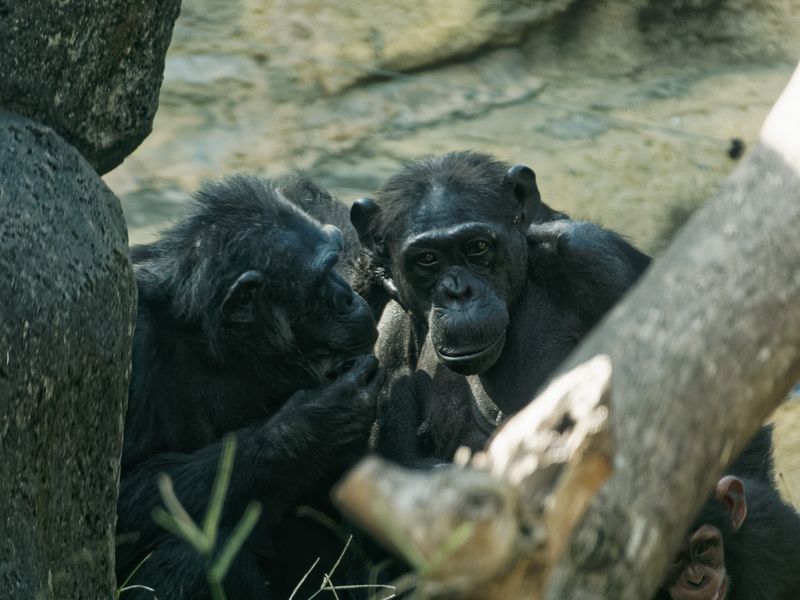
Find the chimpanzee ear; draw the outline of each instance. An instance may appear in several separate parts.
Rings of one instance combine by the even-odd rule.
[[[526,225],[532,218],[541,202],[541,197],[536,182],[536,177],[534,171],[527,166],[518,164],[511,167],[506,174],[503,181],[503,186],[511,191],[513,195],[520,204],[522,211],[521,218],[521,222]]]
[[[718,500],[724,504],[730,513],[731,525],[733,530],[737,531],[746,519],[747,511],[744,485],[742,481],[734,476],[729,475],[721,478],[718,483],[716,489],[716,496]]]
[[[224,320],[228,322],[241,323],[251,323],[255,317],[254,307],[256,294],[263,284],[264,280],[263,274],[256,270],[247,270],[230,287],[223,302],[222,310]]]
[[[364,197],[357,200],[353,203],[350,212],[350,220],[357,232],[360,241],[363,246],[377,256],[383,256],[386,252],[384,242],[374,235],[375,226],[380,214],[380,208],[373,199]]]

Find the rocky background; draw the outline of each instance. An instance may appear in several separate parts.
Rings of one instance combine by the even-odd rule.
[[[167,57],[164,86],[152,134],[126,162],[104,178],[122,200],[133,244],[148,240],[180,214],[185,200],[201,181],[244,169],[271,176],[297,170],[306,172],[347,202],[375,190],[403,162],[427,154],[469,148],[493,153],[508,161],[526,163],[535,169],[544,200],[574,216],[595,220],[622,232],[652,254],[664,248],[675,229],[735,168],[734,138],[751,147],[764,118],[800,56],[800,11],[795,0],[357,0],[344,3],[330,0],[185,0]],[[786,403],[778,417],[778,461],[785,493],[800,502],[800,402]]]
[[[111,599],[115,591],[114,558],[116,511],[123,422],[126,407],[136,290],[129,258],[126,224],[119,201],[99,176],[120,163],[149,133],[158,102],[165,55],[181,0],[0,0],[0,458],[0,600]]]

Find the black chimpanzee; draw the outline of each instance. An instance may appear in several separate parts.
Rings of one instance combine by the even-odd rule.
[[[378,451],[400,462],[413,463],[420,459],[449,460],[460,445],[479,449],[503,417],[521,409],[584,335],[638,278],[650,259],[614,233],[590,223],[571,220],[542,203],[533,170],[522,165],[510,166],[482,153],[458,152],[414,162],[388,180],[375,198],[356,201],[350,215],[366,253],[354,286],[372,299],[382,290],[383,302],[370,302],[378,310],[391,298],[383,313],[376,352],[390,375],[389,395],[380,401],[376,444]]]
[[[656,596],[656,600],[795,600],[800,598],[800,519],[796,511],[784,503],[771,484],[756,478],[739,478],[734,475],[727,475],[719,480],[714,495],[707,502],[690,530],[682,548],[670,567],[663,586]]]
[[[339,229],[318,223],[299,207],[305,203],[333,201],[327,194],[306,180],[294,178],[274,182],[239,175],[220,183],[207,184],[197,195],[193,212],[155,242],[132,251],[139,294],[128,410],[126,417],[118,514],[117,576],[121,582],[143,561],[132,582],[153,587],[158,598],[195,600],[208,597],[202,566],[194,550],[156,525],[150,514],[160,502],[155,480],[162,471],[172,478],[177,496],[192,518],[199,521],[206,510],[219,459],[222,434],[235,431],[238,447],[221,525],[223,541],[252,498],[262,501],[262,518],[224,581],[228,598],[287,598],[317,556],[322,556],[318,570],[308,578],[317,585],[342,548],[342,541],[326,529],[296,514],[297,505],[325,501],[330,485],[365,451],[383,373],[371,351],[377,336],[374,318],[366,303],[334,269],[344,248]],[[139,591],[125,592],[133,599]]]

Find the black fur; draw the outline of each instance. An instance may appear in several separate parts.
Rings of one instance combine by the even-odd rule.
[[[330,569],[343,543],[334,533],[295,513],[300,504],[312,504],[325,510],[328,487],[365,451],[381,376],[375,357],[368,354],[377,336],[374,319],[367,305],[332,268],[344,248],[340,232],[315,220],[300,207],[334,199],[308,181],[297,178],[275,181],[239,176],[202,187],[190,215],[151,244],[132,250],[139,295],[128,410],[126,417],[118,514],[117,577],[121,583],[151,551],[131,582],[155,588],[157,597],[167,600],[208,598],[201,562],[194,551],[152,522],[152,509],[161,504],[155,481],[160,472],[171,476],[178,499],[198,523],[203,517],[219,461],[222,435],[234,431],[239,445],[222,519],[222,541],[240,517],[249,501],[258,500],[264,505],[261,519],[224,583],[228,598],[286,598],[318,555],[323,559],[308,581],[317,588],[323,572]],[[147,592],[129,591],[126,598],[151,598]]]
[[[487,155],[461,151],[412,163],[389,180],[373,200],[359,200],[350,212],[364,249],[355,286],[363,295],[395,299],[383,309],[380,302],[370,302],[382,315],[377,353],[392,380],[380,402],[375,446],[384,454],[402,462],[450,459],[459,445],[480,449],[501,419],[523,407],[581,339],[632,284],[649,264],[649,258],[616,234],[591,223],[573,221],[541,202],[533,171],[523,166],[512,167]],[[387,292],[386,279],[395,284],[396,293]]]
[[[725,472],[742,478],[753,479],[774,487],[774,481],[773,430],[773,425],[769,424],[761,427],[739,456],[729,465]]]

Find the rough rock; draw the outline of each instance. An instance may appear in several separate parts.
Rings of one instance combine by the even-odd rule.
[[[338,92],[358,81],[381,75],[381,69],[409,70],[471,54],[483,48],[509,45],[519,40],[523,33],[566,9],[573,0],[501,0],[394,0],[377,4],[370,0],[354,0],[344,3],[314,0],[243,0],[243,9],[249,15],[240,22],[246,36],[266,53],[272,66],[277,67],[272,93],[309,87],[323,93]]]
[[[0,599],[109,599],[114,591],[113,557],[115,516],[123,417],[127,400],[133,315],[136,293],[127,252],[127,234],[119,202],[81,155],[49,128],[15,115],[0,112],[0,305],[0,533]]]
[[[181,0],[0,0],[0,107],[49,125],[76,147],[98,172],[105,173],[117,165],[150,133],[162,79],[164,59]]]

